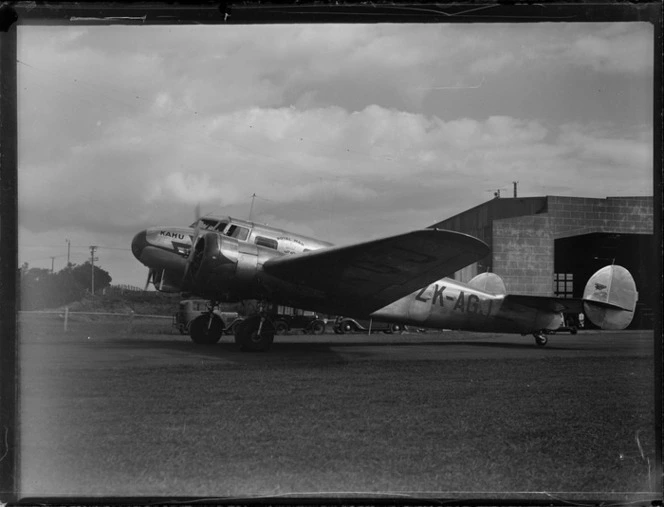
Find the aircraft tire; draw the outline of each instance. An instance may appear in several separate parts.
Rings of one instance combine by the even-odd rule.
[[[270,321],[266,320],[263,324],[260,336],[258,333],[258,329],[260,325],[260,317],[256,316],[247,319],[238,326],[235,337],[236,344],[238,344],[241,351],[256,352],[261,352],[269,350],[273,342],[275,333],[274,327]]]
[[[209,322],[210,318],[208,315],[201,315],[193,320],[190,325],[190,336],[193,342],[200,345],[209,345],[216,344],[220,339],[224,329],[224,324],[221,318],[217,316],[212,316],[212,323]]]

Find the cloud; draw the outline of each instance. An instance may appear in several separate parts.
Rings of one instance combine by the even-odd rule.
[[[579,124],[551,121],[554,114],[537,99],[538,110],[501,103],[501,90],[512,89],[519,104],[531,103],[534,91],[546,97],[568,96],[578,89],[562,88],[560,76],[599,74],[609,83],[617,72],[632,75],[649,69],[637,51],[653,33],[641,24],[552,25],[348,25],[205,27],[64,27],[28,27],[20,32],[19,64],[19,218],[23,234],[78,234],[128,245],[137,230],[155,224],[189,224],[196,204],[209,211],[247,216],[255,192],[254,215],[271,223],[343,243],[425,226],[487,200],[496,188],[509,188],[516,179],[524,196],[557,191],[567,185],[572,196],[649,192],[652,167],[652,129],[649,124],[625,123],[618,109],[606,111],[609,121],[599,128],[590,115]],[[546,75],[534,85],[532,75]],[[624,108],[634,104],[627,93]]]
[[[591,35],[578,38],[567,52],[567,56],[576,64],[590,67],[594,70],[605,73],[633,73],[646,72],[652,69],[653,59],[653,51],[652,36],[645,31],[633,32],[616,35]]]
[[[471,64],[469,70],[471,74],[480,74],[480,75],[497,73],[516,61],[515,56],[511,53],[502,53],[500,54],[482,58],[476,61]]]

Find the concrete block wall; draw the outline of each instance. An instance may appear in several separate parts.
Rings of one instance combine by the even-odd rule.
[[[546,214],[513,218],[493,221],[493,272],[502,277],[505,283],[508,293],[532,295],[553,295],[554,239],[551,229],[551,218]]]
[[[551,224],[553,233],[556,239],[597,232],[612,233],[653,234],[653,197],[609,197],[605,199],[570,197],[548,196],[548,214],[553,220]]]

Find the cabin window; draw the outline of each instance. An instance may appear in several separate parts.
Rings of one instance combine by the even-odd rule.
[[[277,241],[273,239],[259,236],[257,236],[255,240],[255,244],[259,246],[262,246],[266,247],[277,250]]]
[[[228,222],[222,221],[218,223],[214,228],[217,232],[223,232],[226,227],[228,224]]]
[[[231,225],[228,229],[225,234],[228,236],[235,238],[241,241],[245,241],[248,237],[249,229],[235,225]]]

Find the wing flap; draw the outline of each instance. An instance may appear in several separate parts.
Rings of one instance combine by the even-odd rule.
[[[263,267],[266,273],[295,284],[323,291],[328,298],[342,298],[369,313],[415,291],[431,282],[452,274],[456,271],[486,256],[489,252],[489,247],[479,239],[457,232],[432,229],[425,229],[353,245],[328,248],[291,256],[284,256],[268,260]]]

